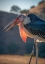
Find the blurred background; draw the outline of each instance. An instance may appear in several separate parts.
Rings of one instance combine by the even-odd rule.
[[[33,13],[40,17],[41,19],[45,20],[45,0],[0,0],[0,54],[11,54],[15,55],[13,54],[17,55],[21,55],[30,54],[31,53],[34,42],[34,40],[30,38],[28,38],[26,43],[24,43],[20,37],[18,27],[17,26],[12,28],[12,29],[7,32],[5,32],[4,27],[15,18],[18,16],[16,15],[22,14],[26,14],[26,15],[30,13]],[[39,56],[40,57],[41,57],[45,58],[45,43],[38,43],[39,53],[38,52]],[[35,53],[34,54],[35,56]]]

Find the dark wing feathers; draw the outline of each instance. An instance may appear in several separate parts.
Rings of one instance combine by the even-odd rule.
[[[40,22],[45,21],[39,18],[39,17],[32,13],[27,15],[31,20],[33,22],[38,21],[42,21]]]
[[[32,22],[32,21],[28,24],[24,25],[24,26],[31,34],[40,36],[41,37],[45,39],[45,21],[41,20],[37,19],[39,20],[35,20],[35,22]],[[32,19],[33,19],[33,18],[32,17]]]

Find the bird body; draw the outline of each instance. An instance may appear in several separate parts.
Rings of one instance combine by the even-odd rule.
[[[36,44],[36,64],[37,64],[38,53],[38,49],[37,42],[45,42],[45,21],[36,16],[35,14],[31,13],[26,16],[24,15],[20,15],[10,23],[3,29],[8,29],[5,31],[7,31],[13,27],[13,26],[18,25],[19,29],[19,32],[21,37],[24,42],[26,42],[27,38],[27,37],[34,38],[34,43],[35,41],[33,48],[31,57],[32,58],[33,53],[34,55],[34,47]],[[29,64],[30,64],[31,60],[30,58],[30,60]]]
[[[27,39],[27,37],[34,38],[36,38],[34,39],[38,42],[45,42],[45,39],[37,35],[35,35],[31,34],[23,25],[23,31],[25,32],[26,36],[25,38]],[[27,41],[22,40],[25,42]],[[24,35],[24,34],[23,33],[23,35]]]
[[[27,25],[25,20],[24,19],[25,24],[24,22],[24,26],[29,33],[28,32],[29,35],[28,36],[32,38],[34,38],[39,42],[45,42],[45,21],[42,20],[35,15],[33,14],[29,14],[27,20],[28,18]],[[31,18],[32,18],[32,19],[31,20]],[[33,21],[33,19],[34,19],[34,20]]]
[[[6,29],[9,25],[9,28],[5,31],[7,31],[11,28],[16,24],[20,27],[19,28],[20,35],[23,41],[26,42],[27,37],[33,38],[37,40],[37,42],[45,42],[45,21],[41,19],[37,16],[36,15],[31,13],[31,14],[26,15],[28,16],[22,15],[20,15],[10,23],[4,28]],[[10,25],[11,25],[11,26],[10,27]]]

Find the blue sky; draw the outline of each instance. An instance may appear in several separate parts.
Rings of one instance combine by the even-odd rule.
[[[15,5],[19,6],[22,10],[24,9],[28,9],[33,5],[37,6],[38,4],[41,0],[0,0],[0,10],[7,11],[9,12],[12,6]]]

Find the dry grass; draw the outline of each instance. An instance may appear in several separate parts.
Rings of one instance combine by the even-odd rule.
[[[0,64],[28,64],[30,56],[29,58],[29,56],[25,56],[13,55],[0,55]],[[38,58],[38,64],[45,64],[45,59],[43,58]],[[36,61],[34,56],[31,63],[31,64],[35,64],[35,60]]]

